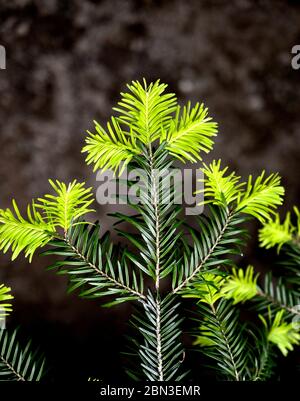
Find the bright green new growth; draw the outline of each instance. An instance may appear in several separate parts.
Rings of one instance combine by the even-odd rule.
[[[274,220],[271,220],[265,223],[259,232],[259,236],[260,246],[268,249],[277,246],[278,253],[280,251],[281,247],[285,244],[293,242],[298,243],[300,236],[300,215],[298,207],[294,207],[294,211],[296,219],[296,225],[293,224],[291,220],[291,215],[289,211],[281,224],[279,214],[276,214]]]
[[[212,306],[219,299],[223,297],[222,291],[220,291],[223,287],[225,282],[225,278],[219,275],[211,273],[203,273],[202,278],[203,282],[196,283],[194,286],[195,291],[192,293],[188,293],[183,295],[184,298],[195,298],[199,299],[199,302],[206,303]]]
[[[267,249],[277,246],[278,251],[280,251],[282,245],[292,240],[294,228],[291,223],[290,218],[290,213],[288,213],[283,223],[280,223],[280,218],[278,214],[276,215],[274,220],[266,223],[263,228],[260,229],[259,235],[259,239],[261,247],[265,247]]]
[[[112,123],[107,123],[107,131],[102,128],[99,123],[95,122],[96,134],[89,133],[83,151],[88,153],[86,160],[87,164],[94,163],[94,171],[100,168],[105,171],[110,168],[116,171],[123,161],[123,169],[132,159],[136,155],[143,153],[143,145],[149,146],[158,139],[172,155],[178,158],[182,161],[187,160],[194,162],[201,159],[200,151],[207,152],[212,149],[213,143],[212,137],[217,134],[217,124],[208,115],[208,109],[198,103],[192,108],[190,102],[181,109],[174,94],[164,92],[167,86],[157,81],[148,85],[144,79],[143,84],[135,82],[128,86],[129,92],[121,93],[122,99],[114,109],[119,113],[120,117],[112,117]]]
[[[224,285],[222,289],[224,296],[228,299],[232,298],[234,300],[233,304],[236,304],[240,302],[244,302],[253,298],[258,293],[257,284],[258,274],[254,275],[254,270],[253,266],[248,266],[246,270],[233,268],[231,274]]]
[[[133,135],[126,135],[121,128],[116,118],[112,118],[111,123],[107,123],[107,131],[102,128],[100,124],[95,121],[95,128],[98,133],[94,134],[88,131],[89,135],[86,140],[87,145],[83,148],[82,152],[88,152],[88,156],[85,158],[88,165],[92,163],[94,164],[94,172],[98,169],[106,170],[108,169],[117,170],[121,162],[124,162],[123,169],[130,162],[135,154],[138,154],[142,151],[137,147],[135,139]]]
[[[263,300],[270,303],[270,291],[264,294],[257,284],[257,277],[250,266],[245,272],[233,268],[232,256],[240,253],[240,247],[244,245],[245,231],[242,225],[247,219],[244,214],[255,217],[262,222],[270,220],[277,206],[281,204],[284,192],[277,173],[266,177],[264,172],[254,180],[251,175],[245,183],[236,174],[227,172],[228,168],[221,168],[221,161],[213,161],[210,165],[203,164],[204,203],[208,205],[209,213],[195,217],[195,227],[185,226],[179,216],[183,208],[170,202],[176,191],[161,185],[159,172],[172,171],[174,160],[196,162],[212,149],[218,126],[208,114],[207,108],[202,103],[180,107],[174,94],[165,92],[167,86],[158,81],[149,84],[145,80],[132,82],[115,108],[116,113],[104,127],[95,121],[95,133],[88,132],[84,149],[87,164],[94,164],[94,169],[111,170],[121,173],[125,166],[142,169],[149,180],[149,192],[142,193],[142,203],[136,204],[128,203],[136,211],[134,216],[117,213],[117,224],[125,222],[133,227],[133,232],[118,228],[117,232],[130,242],[131,247],[114,246],[108,235],[100,236],[100,225],[86,222],[86,214],[91,212],[92,192],[76,181],[66,184],[56,181],[49,181],[55,194],[47,194],[33,202],[28,208],[26,218],[22,217],[15,202],[12,209],[0,210],[0,249],[5,252],[11,247],[13,260],[22,250],[30,260],[37,249],[48,244],[49,250],[45,253],[64,257],[51,267],[60,273],[69,275],[69,291],[77,290],[82,298],[109,298],[105,305],[110,306],[129,301],[137,302],[137,311],[131,320],[138,336],[133,339],[134,355],[139,361],[129,373],[134,379],[145,378],[152,381],[179,380],[185,375],[180,370],[185,355],[181,341],[181,318],[179,310],[181,297],[197,298],[200,321],[200,342],[210,358],[215,361],[218,371],[224,378],[232,380],[264,380],[271,375],[269,346],[271,340],[262,335],[262,340],[257,340],[258,347],[253,347],[254,332],[251,339],[247,337],[239,320],[239,312],[234,304],[266,295]],[[260,303],[260,313],[265,313],[266,305]],[[278,301],[281,308],[283,297]],[[135,185],[130,180],[128,187]]]
[[[204,164],[204,168],[202,168],[205,178],[198,180],[203,184],[204,189],[198,190],[198,193],[204,192],[205,198],[204,203],[211,203],[230,207],[237,212],[241,212],[252,215],[262,222],[269,221],[276,208],[283,203],[284,188],[280,184],[280,177],[276,174],[272,174],[265,179],[265,171],[258,176],[254,182],[252,176],[250,175],[247,182],[240,182],[240,177],[233,172],[226,175],[228,167],[221,169],[221,160],[214,161],[208,166]]]
[[[257,285],[258,274],[254,275],[253,266],[248,266],[246,270],[233,268],[231,274],[226,277],[210,274],[206,274],[204,283],[195,286],[197,292],[192,296],[199,299],[198,303],[199,313],[201,318],[194,345],[200,346],[203,354],[217,362],[218,366],[213,367],[222,375],[232,380],[266,380],[272,375],[274,364],[274,353],[271,348],[273,343],[285,356],[294,349],[294,345],[300,345],[300,335],[299,328],[295,323],[285,321],[290,315],[299,316],[299,311],[283,303],[288,303],[289,293],[284,294],[282,299],[277,293],[277,298],[271,293],[265,293]],[[259,314],[259,317],[263,323],[263,328],[257,327],[255,331],[247,324],[242,325],[239,321],[238,311],[232,306],[257,298],[260,302],[255,309],[265,312],[269,324],[263,315]],[[280,285],[275,292],[281,291]],[[232,304],[229,300],[234,299]]]
[[[263,285],[258,285],[257,280],[259,276],[259,273],[255,274],[253,266],[248,266],[246,270],[233,268],[231,272],[227,277],[222,287],[222,295],[227,299],[232,299],[234,304],[243,303],[250,300],[254,302],[258,311],[271,312],[274,314],[279,310],[285,310],[288,315],[299,317],[300,313],[296,306],[300,301],[298,289],[295,290],[282,279],[275,280],[270,272],[265,276]],[[296,286],[300,286],[296,281]],[[271,305],[273,309],[269,309]]]
[[[27,207],[27,219],[22,217],[16,202],[13,199],[13,210],[8,209],[4,210],[0,210],[0,249],[5,253],[11,248],[13,252],[12,255],[12,261],[23,251],[25,252],[25,257],[29,257],[30,262],[34,253],[37,249],[44,246],[53,238],[54,232],[54,228],[52,221],[48,221],[38,212],[34,203],[33,203]]]
[[[221,161],[220,159],[217,161],[215,160],[207,166],[204,162],[204,168],[202,168],[205,178],[199,180],[203,185],[203,189],[199,190],[198,193],[204,192],[206,198],[205,203],[215,203],[213,204],[228,206],[237,199],[245,183],[240,183],[240,177],[233,172],[228,175],[226,175],[228,167],[221,169]]]
[[[45,194],[44,198],[39,198],[35,204],[35,207],[39,208],[47,218],[54,228],[59,227],[63,229],[66,232],[70,227],[72,220],[76,220],[80,217],[90,212],[94,212],[96,210],[88,208],[93,202],[92,188],[84,188],[85,183],[79,183],[75,180],[67,185],[57,180],[54,182],[50,179],[49,182],[56,194],[56,195]]]
[[[175,94],[171,93],[165,93],[167,86],[166,84],[161,84],[159,80],[154,83],[147,84],[145,78],[142,83],[135,81],[127,85],[129,91],[121,94],[122,99],[118,103],[118,107],[112,108],[120,115],[117,119],[119,123],[123,125],[125,134],[128,132],[138,139],[143,145],[148,145],[160,138],[163,132],[167,131],[170,127],[172,115],[177,109],[177,100]]]
[[[8,315],[12,310],[12,305],[9,303],[7,303],[8,300],[12,300],[14,298],[11,294],[11,288],[9,287],[4,286],[4,284],[0,284],[0,328],[1,326],[1,321],[8,316]]]
[[[293,323],[288,323],[284,321],[284,310],[282,310],[277,312],[273,321],[269,316],[269,323],[262,315],[260,318],[264,325],[267,332],[267,336],[268,340],[276,345],[280,350],[284,356],[294,349],[294,345],[300,345],[300,335],[299,331],[294,327]]]
[[[265,178],[265,172],[263,171],[260,176],[258,176],[254,182],[251,175],[249,176],[246,190],[240,193],[237,202],[237,210],[250,214],[255,217],[260,221],[263,222],[270,219],[270,215],[274,214],[277,207],[283,203],[284,188],[280,184],[281,178],[276,174],[271,174],[269,177]]]
[[[171,121],[169,129],[162,132],[161,141],[166,141],[166,149],[175,157],[184,162],[187,160],[194,162],[202,159],[200,151],[207,153],[212,149],[214,143],[212,138],[217,135],[217,125],[215,122],[211,122],[211,117],[208,117],[208,109],[203,106],[205,105],[197,103],[192,109],[190,101],[182,110],[178,105],[175,118]]]
[[[40,198],[27,207],[27,219],[23,218],[15,200],[13,200],[13,209],[0,210],[0,249],[5,253],[10,247],[13,252],[12,259],[13,261],[23,250],[31,262],[33,255],[37,249],[42,247],[49,243],[53,238],[58,236],[57,228],[61,228],[66,232],[69,228],[73,219],[77,219],[81,216],[94,210],[88,207],[93,202],[91,189],[84,189],[84,183],[77,183],[76,180],[67,185],[58,181],[54,182],[49,180],[50,184],[57,195],[46,194],[44,198]]]

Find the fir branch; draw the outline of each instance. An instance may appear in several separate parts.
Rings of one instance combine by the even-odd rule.
[[[251,175],[245,184],[234,173],[228,174],[219,161],[203,167],[205,178],[205,203],[210,203],[210,214],[197,217],[198,228],[190,229],[191,242],[185,238],[179,214],[183,208],[175,205],[176,190],[166,185],[172,171],[174,159],[195,162],[212,149],[218,126],[212,120],[203,104],[197,103],[193,108],[190,103],[181,109],[174,94],[165,92],[166,85],[158,82],[150,83],[133,81],[115,109],[117,113],[105,126],[95,123],[96,134],[89,132],[83,152],[87,152],[86,163],[94,165],[94,169],[121,171],[128,165],[129,170],[138,167],[142,169],[147,191],[140,190],[141,203],[128,202],[137,213],[134,217],[118,213],[119,222],[126,221],[134,226],[134,234],[118,228],[118,233],[131,242],[134,250],[113,246],[108,235],[99,236],[99,225],[88,224],[80,218],[91,211],[91,191],[75,181],[67,185],[58,181],[49,181],[56,195],[46,195],[28,207],[27,220],[22,217],[14,201],[14,210],[0,210],[0,249],[5,252],[11,247],[14,259],[22,251],[31,258],[36,249],[48,244],[51,248],[46,253],[64,257],[50,267],[69,277],[69,291],[78,290],[81,296],[91,298],[109,296],[113,299],[106,306],[117,304],[127,301],[137,301],[143,312],[135,316],[134,323],[143,338],[138,350],[142,370],[148,380],[178,380],[183,377],[179,370],[184,354],[180,337],[181,333],[176,294],[200,299],[203,318],[199,340],[216,363],[219,370],[227,379],[242,380],[252,377],[259,379],[268,375],[269,347],[262,348],[262,357],[253,357],[253,350],[238,321],[238,313],[224,297],[221,287],[225,287],[227,279],[213,274],[232,263],[231,256],[240,253],[240,246],[244,244],[245,231],[241,226],[249,214],[263,222],[268,220],[282,202],[284,191],[277,173],[266,177],[264,172],[254,180]],[[260,290],[252,273],[238,273],[227,280],[227,293],[238,302],[266,296],[268,303],[278,301],[281,307],[286,304],[283,293],[275,297]],[[277,321],[276,331],[282,333],[280,343],[284,351],[299,340],[294,334],[287,339],[287,325]],[[166,296],[162,296],[161,280],[172,275],[172,289]],[[145,275],[152,279],[155,290],[144,292]],[[298,237],[288,241],[285,235],[284,246],[298,245]],[[298,224],[294,231],[300,232],[299,212],[297,208]],[[203,293],[203,287],[209,287],[209,293]],[[267,338],[275,343],[276,335]],[[269,238],[265,244],[277,243]],[[207,283],[213,281],[214,291]],[[130,189],[134,185],[133,181],[128,184]],[[65,233],[61,237],[60,228]],[[293,259],[295,264],[298,256]],[[25,374],[19,373],[25,379]]]
[[[25,347],[21,347],[16,338],[17,330],[11,333],[5,329],[0,331],[0,380],[11,381],[40,381],[44,373],[44,360],[36,351],[32,353],[31,344],[30,340]]]
[[[222,293],[225,298],[234,300],[234,304],[251,300],[254,304],[255,309],[260,312],[269,312],[270,308],[274,313],[283,308],[289,315],[300,315],[300,311],[295,306],[300,304],[300,299],[286,284],[282,278],[278,280],[274,280],[271,272],[265,275],[262,288],[257,284],[258,274],[255,275],[253,266],[248,266],[246,270],[233,268],[231,274],[227,277],[226,281],[222,287]]]
[[[255,309],[260,312],[269,313],[271,306],[271,311],[274,313],[279,310],[284,309],[288,315],[293,316],[300,316],[300,311],[296,306],[300,304],[300,297],[298,296],[287,286],[282,278],[276,281],[274,281],[273,277],[271,272],[266,275],[264,281],[263,288],[258,287],[257,291],[257,295],[253,298],[254,304]]]
[[[233,211],[231,211],[227,208],[219,207],[211,208],[212,214],[210,221],[204,217],[198,219],[198,223],[201,229],[201,232],[193,235],[194,243],[194,249],[191,255],[187,255],[185,262],[179,265],[173,273],[173,294],[184,292],[190,293],[192,283],[199,277],[199,273],[204,272],[206,269],[231,263],[227,255],[236,253],[239,246],[243,243],[242,238],[244,234],[244,230],[236,227],[244,220]],[[227,249],[225,245],[231,244]]]
[[[59,274],[68,274],[70,278],[70,284],[69,291],[80,289],[80,297],[96,298],[111,295],[117,296],[114,300],[105,306],[109,306],[130,300],[140,300],[145,299],[143,292],[143,279],[142,275],[132,271],[132,279],[130,276],[128,264],[123,257],[123,262],[118,260],[112,246],[109,242],[109,238],[105,235],[100,241],[99,236],[100,227],[96,224],[91,229],[87,223],[76,224],[76,221],[70,228],[63,239],[52,241],[51,245],[55,248],[43,253],[47,255],[50,254],[66,256],[66,260],[58,261],[49,268],[57,270]]]
[[[197,338],[196,344],[202,346],[202,352],[211,358],[215,360],[217,364],[214,368],[226,378],[230,380],[241,381],[246,379],[246,371],[248,364],[248,352],[247,341],[244,335],[243,328],[238,322],[238,316],[237,312],[228,301],[221,299],[217,306],[213,304],[207,305],[203,305],[200,301],[198,304],[198,310],[202,319],[202,324],[200,327],[200,334]]]

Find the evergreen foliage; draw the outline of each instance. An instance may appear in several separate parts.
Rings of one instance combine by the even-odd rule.
[[[17,340],[17,329],[12,332],[5,328],[5,319],[12,311],[12,305],[6,302],[14,298],[11,293],[11,288],[1,284],[0,287],[0,381],[39,381],[42,377],[44,373],[44,359],[40,356],[38,352],[32,352],[31,341],[29,341],[25,347],[21,346]]]
[[[285,355],[299,342],[298,332],[293,329],[290,320],[294,310],[296,291],[289,298],[290,289],[280,282],[277,289],[271,285],[272,278],[261,288],[258,282],[259,277],[251,266],[244,270],[235,266],[234,257],[239,254],[247,239],[245,224],[250,218],[255,218],[265,225],[260,235],[263,246],[282,246],[290,242],[294,246],[294,235],[300,233],[299,212],[295,209],[298,220],[297,226],[291,226],[289,216],[282,226],[275,214],[278,206],[282,204],[284,192],[279,175],[262,173],[255,178],[251,174],[245,182],[227,167],[221,168],[221,160],[202,165],[204,177],[200,182],[207,213],[195,217],[195,226],[189,227],[181,218],[182,207],[173,202],[176,196],[175,186],[168,187],[167,182],[177,159],[183,162],[197,162],[212,149],[217,130],[217,126],[202,103],[180,107],[175,95],[166,91],[166,85],[158,81],[149,84],[144,80],[132,82],[114,109],[116,113],[104,127],[95,121],[95,133],[88,132],[84,149],[87,164],[102,170],[112,169],[117,176],[127,167],[130,171],[135,168],[141,169],[146,190],[140,191],[140,204],[129,199],[129,204],[136,214],[132,216],[116,212],[116,231],[128,242],[129,246],[113,245],[108,234],[101,234],[99,222],[91,223],[86,215],[91,212],[92,192],[82,183],[72,182],[68,184],[50,180],[53,193],[44,195],[28,206],[26,219],[22,216],[15,201],[12,209],[0,210],[0,249],[6,252],[11,248],[13,260],[22,252],[31,259],[36,250],[47,245],[46,254],[58,256],[58,260],[49,268],[69,277],[69,291],[77,291],[81,297],[101,299],[107,307],[129,301],[137,302],[138,310],[131,319],[137,335],[133,342],[138,363],[130,377],[161,381],[182,379],[186,372],[182,367],[185,353],[182,341],[180,304],[183,298],[197,298],[197,309],[200,322],[196,343],[213,363],[219,377],[229,380],[266,380],[273,375],[275,346]],[[239,312],[240,304],[252,303],[257,314],[261,315],[260,326],[255,329],[241,320]],[[42,369],[30,365],[19,375],[40,378]],[[8,340],[3,337],[3,353],[9,356]],[[122,222],[129,223],[133,229],[124,231]],[[130,189],[135,183],[132,179],[127,185]],[[290,270],[294,272],[298,268],[291,264]],[[300,251],[294,259],[300,260]]]

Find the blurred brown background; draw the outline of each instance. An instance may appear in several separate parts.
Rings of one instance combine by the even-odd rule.
[[[168,1],[142,0],[0,0],[0,43],[7,49],[7,69],[0,71],[0,203],[2,208],[9,206],[13,196],[23,206],[35,197],[48,191],[47,178],[56,178],[67,181],[77,178],[97,187],[95,177],[85,163],[81,153],[86,129],[91,129],[93,119],[103,122],[108,118],[120,92],[128,81],[145,77],[150,81],[159,78],[178,94],[180,100],[205,101],[219,126],[220,133],[214,150],[206,159],[221,158],[240,174],[257,173],[262,169],[281,172],[287,192],[283,211],[300,202],[299,161],[300,129],[300,71],[291,68],[291,48],[300,42],[300,5],[298,1],[254,0],[211,1],[205,0]],[[131,307],[119,307],[108,310],[99,308],[100,302],[81,300],[75,295],[65,295],[66,280],[44,270],[49,260],[36,256],[30,266],[21,256],[13,264],[7,256],[0,255],[0,281],[13,286],[15,311],[10,321],[11,326],[22,325],[22,333],[31,337],[45,352],[56,379],[86,378],[91,375],[103,378],[123,377],[119,352],[124,350],[126,326]],[[252,226],[253,234],[247,252],[247,261],[259,266],[271,261],[257,247],[256,226]],[[98,214],[107,229],[112,221],[103,217],[105,210],[99,207]],[[197,358],[193,357],[189,363],[197,375]]]

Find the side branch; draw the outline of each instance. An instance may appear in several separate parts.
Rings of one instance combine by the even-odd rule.
[[[79,259],[83,261],[89,266],[97,273],[103,277],[104,277],[113,284],[118,287],[128,292],[133,295],[138,297],[144,300],[146,299],[145,295],[125,285],[98,268],[97,266],[88,260],[88,258],[83,255],[78,248],[77,248],[71,243],[69,237],[65,236],[64,240],[67,245],[72,249]]]
[[[233,210],[227,214],[227,215],[222,228],[219,234],[209,248],[206,255],[201,261],[194,269],[192,273],[187,277],[178,285],[173,289],[173,294],[175,294],[182,290],[182,289],[190,283],[201,270],[203,267],[208,261],[212,256],[217,247],[220,243],[229,225],[234,214]]]

